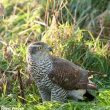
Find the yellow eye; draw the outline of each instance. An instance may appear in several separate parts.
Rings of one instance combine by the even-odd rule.
[[[38,50],[41,50],[42,48],[42,46],[40,46],[39,45]]]

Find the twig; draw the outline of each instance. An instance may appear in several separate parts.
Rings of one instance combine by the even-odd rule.
[[[12,64],[13,60],[11,60],[8,66],[4,72],[3,71],[4,75],[8,70]]]
[[[25,44],[25,46],[33,33],[33,30],[28,36],[26,39]]]
[[[26,102],[24,93],[24,89],[22,80],[20,70],[18,67],[18,79],[20,87],[20,93],[21,97],[22,97],[21,101],[24,105]]]
[[[6,42],[4,42],[4,41],[0,39],[0,43],[6,46],[7,46]]]
[[[97,39],[99,39],[104,29],[104,27],[102,26],[99,34],[98,35]]]
[[[44,22],[38,21],[34,21],[34,23],[47,27],[49,26]]]

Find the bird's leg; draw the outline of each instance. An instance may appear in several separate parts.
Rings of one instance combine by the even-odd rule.
[[[43,102],[46,101],[50,101],[51,99],[51,93],[45,88],[38,88],[39,90],[39,92],[41,96]]]
[[[67,91],[66,91],[63,89],[57,86],[55,87],[51,90],[51,101],[56,101],[65,102],[67,98]]]

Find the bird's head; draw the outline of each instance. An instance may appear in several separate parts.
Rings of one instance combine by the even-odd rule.
[[[40,59],[40,58],[45,56],[50,54],[48,53],[53,50],[52,49],[52,48],[45,43],[43,42],[37,42],[30,44],[28,47],[27,51],[28,53],[31,57]]]

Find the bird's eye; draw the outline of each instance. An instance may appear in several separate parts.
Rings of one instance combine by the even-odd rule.
[[[38,50],[41,50],[42,48],[42,46],[40,46],[39,45]]]

